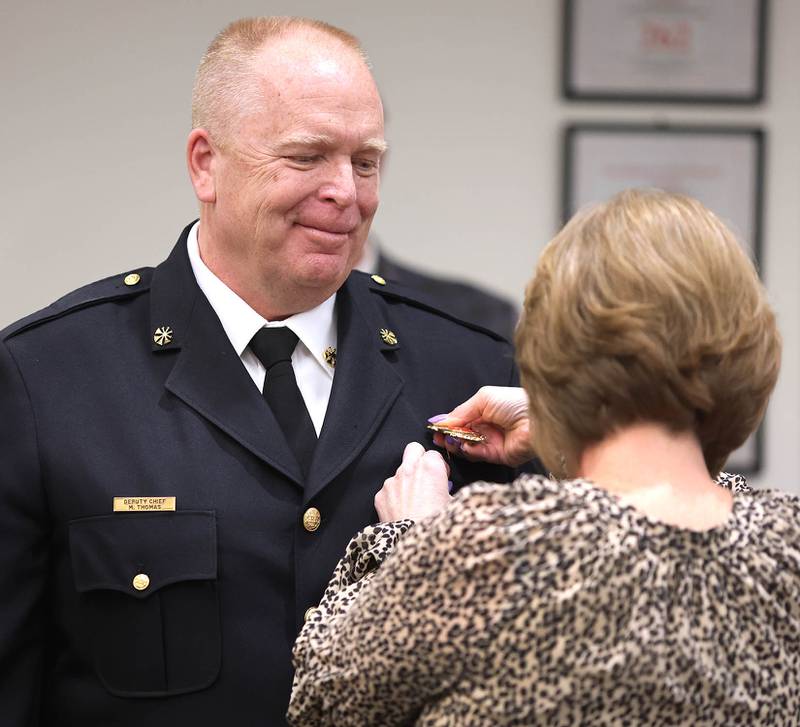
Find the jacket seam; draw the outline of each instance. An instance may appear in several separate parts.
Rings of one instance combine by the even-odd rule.
[[[28,385],[19,362],[11,349],[4,340],[5,348],[14,364],[26,395],[33,425],[34,443],[36,451],[36,462],[38,473],[38,482],[45,508],[48,518],[51,514],[51,510],[49,500],[44,483],[43,473],[44,469],[42,462],[40,441],[39,426],[35,409]]]
[[[21,334],[52,321],[59,319],[66,315],[86,309],[107,302],[115,302],[136,297],[148,291],[149,287],[133,292],[126,292],[94,298],[89,300],[78,302],[70,306],[63,309],[30,321],[16,328],[12,324],[10,332],[6,333],[3,338],[3,342],[6,342]]]

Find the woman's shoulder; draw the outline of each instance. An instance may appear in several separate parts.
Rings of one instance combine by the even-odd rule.
[[[743,527],[758,532],[760,547],[765,547],[774,541],[781,550],[788,544],[800,550],[800,496],[788,492],[771,489],[759,489],[737,494],[737,499],[742,503],[741,516]]]
[[[474,483],[459,491],[442,514],[439,523],[442,531],[460,539],[469,541],[474,547],[489,546],[500,547],[504,542],[511,544],[529,542],[537,534],[545,534],[560,539],[577,537],[592,538],[602,531],[596,528],[596,518],[599,513],[595,499],[597,490],[582,481],[554,481],[540,475],[522,475],[511,483],[502,484],[482,482]]]
[[[480,482],[471,484],[459,491],[454,499],[453,504],[464,510],[477,514],[512,514],[516,511],[528,513],[537,512],[540,516],[548,513],[579,508],[591,508],[600,500],[604,499],[604,493],[586,481],[578,479],[556,481],[540,475],[522,475],[511,483],[505,484]]]
[[[800,509],[800,495],[795,494],[787,491],[769,488],[757,489],[748,489],[742,493],[752,498],[754,502],[767,511],[773,512],[777,514],[784,510],[792,512]]]
[[[751,490],[742,477],[730,475],[723,484],[734,491],[736,516],[726,527],[697,533],[653,521],[609,493],[583,479],[556,481],[537,475],[523,475],[510,484],[474,483],[459,491],[447,508],[417,530],[421,538],[424,530],[449,547],[473,551],[505,549],[518,550],[523,545],[541,544],[586,553],[612,549],[620,556],[625,551],[631,555],[640,554],[645,543],[665,555],[665,547],[676,548],[679,544],[709,547],[715,543],[726,548],[732,546],[746,558],[749,550],[756,550],[758,558],[785,559],[785,553],[800,551],[800,496],[773,490]]]
[[[539,510],[545,512],[550,509],[558,507],[563,501],[563,491],[560,484],[539,475],[522,475],[510,483],[499,483],[479,482],[473,483],[461,489],[454,497],[451,505],[452,513],[461,512],[470,517],[483,520],[489,517],[507,517],[519,511],[529,511],[531,504],[537,504]]]

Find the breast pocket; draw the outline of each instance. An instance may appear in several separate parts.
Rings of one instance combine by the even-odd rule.
[[[217,553],[215,513],[203,511],[178,511],[166,513],[123,513],[80,519],[69,523],[69,537],[73,573],[88,631],[91,637],[96,672],[108,691],[118,696],[133,697],[168,696],[202,689],[213,683],[220,671],[221,643],[217,580]]]

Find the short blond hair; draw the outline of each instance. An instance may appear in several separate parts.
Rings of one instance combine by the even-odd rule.
[[[630,190],[575,215],[543,251],[527,291],[523,314],[516,336],[517,355],[524,387],[530,397],[535,449],[547,466],[556,474],[571,475],[584,449],[624,426],[638,422],[657,422],[675,431],[693,431],[699,439],[710,474],[716,476],[731,451],[742,444],[762,418],[780,368],[781,342],[773,313],[756,270],[734,235],[714,214],[693,198],[656,190]]]
[[[270,40],[285,37],[293,33],[304,33],[321,35],[338,42],[355,53],[368,65],[366,56],[358,40],[348,32],[322,21],[306,18],[277,16],[246,18],[232,22],[215,37],[202,58],[195,77],[192,99],[192,128],[205,128],[219,144],[230,140],[236,120],[241,118],[256,100],[255,86],[252,65],[259,52]]]

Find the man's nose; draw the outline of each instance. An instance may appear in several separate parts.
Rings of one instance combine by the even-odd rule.
[[[354,204],[356,200],[356,182],[352,162],[348,160],[334,163],[329,166],[327,178],[321,186],[319,192],[321,199],[332,202],[343,208]]]

